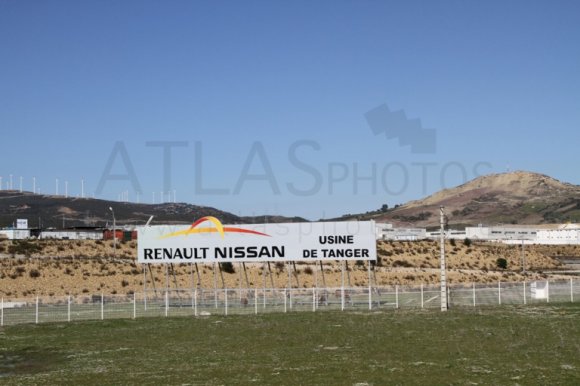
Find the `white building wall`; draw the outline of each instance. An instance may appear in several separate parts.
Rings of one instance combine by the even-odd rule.
[[[554,229],[552,230],[542,230],[538,231],[536,242],[539,244],[551,244],[555,245],[566,244],[580,244],[580,230],[576,229]]]
[[[41,231],[39,239],[58,239],[81,240],[98,240],[103,239],[103,233],[101,232],[65,231]]]
[[[30,237],[30,230],[26,229],[6,229],[4,230],[0,230],[0,235],[5,235],[8,239],[13,240],[17,240],[26,239]]]

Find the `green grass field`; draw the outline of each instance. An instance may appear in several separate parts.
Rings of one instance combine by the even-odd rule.
[[[0,335],[0,384],[70,384],[273,385],[344,385],[365,384],[380,385],[405,384],[437,385],[452,384],[580,385],[580,304],[518,307],[507,306],[494,308],[451,310],[445,314],[437,311],[327,312],[277,313],[256,315],[165,318],[151,318],[132,320],[112,320],[13,326],[2,328]]]

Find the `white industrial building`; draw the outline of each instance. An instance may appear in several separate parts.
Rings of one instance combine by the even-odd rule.
[[[16,226],[13,228],[4,229],[0,229],[0,238],[6,238],[12,240],[16,240],[29,238],[31,236],[31,232],[28,226],[28,219],[16,219]]]
[[[534,243],[541,244],[550,244],[554,245],[569,244],[580,244],[580,229],[557,229],[553,230],[538,230],[536,239]]]
[[[392,224],[386,223],[376,223],[376,239],[379,240],[407,241],[412,241],[421,240],[427,238],[426,229],[424,228],[394,228]]]
[[[103,239],[103,231],[89,231],[85,230],[81,231],[73,230],[42,230],[39,235],[39,239],[51,239],[74,240],[99,240]]]
[[[475,240],[498,241],[508,241],[512,240],[521,242],[522,240],[527,241],[532,241],[536,239],[538,228],[534,227],[526,227],[520,226],[516,227],[508,226],[510,227],[496,226],[491,227],[483,226],[476,227],[465,227],[465,237]]]
[[[450,229],[445,231],[445,238],[448,239],[465,239],[466,237],[466,233],[464,230]],[[438,229],[437,231],[433,231],[427,232],[427,238],[432,239],[439,239],[440,237],[440,232]]]
[[[0,238],[6,238],[10,240],[15,240],[26,239],[30,237],[30,230],[28,229],[0,229]]]
[[[556,244],[580,244],[580,227],[575,224],[551,224],[547,225],[496,226],[492,227],[481,226],[475,227],[466,227],[466,233],[467,237],[473,240],[497,241],[509,244],[518,244],[522,243],[529,244],[558,245]]]

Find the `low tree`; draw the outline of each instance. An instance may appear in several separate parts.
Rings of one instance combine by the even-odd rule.
[[[496,260],[496,266],[500,269],[507,269],[508,263],[506,259],[501,257]]]

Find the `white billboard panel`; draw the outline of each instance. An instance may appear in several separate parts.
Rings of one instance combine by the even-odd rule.
[[[209,216],[198,220],[191,225],[182,226],[154,226],[139,228],[138,233],[138,263],[175,263],[190,262],[194,263],[233,262],[303,261],[334,260],[376,260],[375,222],[330,222],[224,225],[216,218]]]
[[[28,229],[28,220],[26,219],[17,219],[16,222],[16,229]]]

